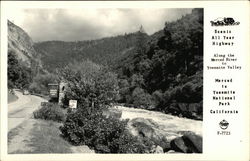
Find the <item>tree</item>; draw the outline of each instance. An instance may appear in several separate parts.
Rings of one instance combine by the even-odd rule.
[[[19,78],[19,72],[20,74],[19,65],[16,55],[12,52],[14,51],[8,51],[8,88],[11,89],[15,88],[16,86],[16,82]]]
[[[146,33],[142,25],[141,24],[139,31],[141,33]]]
[[[188,14],[176,21],[166,23],[164,29],[147,38],[147,36],[142,26],[137,33],[135,46],[133,53],[126,55],[127,57],[122,59],[124,60],[119,63],[119,78],[127,79],[129,83],[129,94],[126,93],[126,102],[132,103],[136,106],[140,106],[141,104],[148,105],[147,101],[153,96],[153,101],[148,101],[157,106],[157,110],[168,112],[168,108],[170,105],[178,107],[178,105],[198,103],[202,100],[202,89],[203,55],[203,9],[193,9],[191,14]]]
[[[23,88],[28,86],[31,81],[31,69],[23,65],[21,65],[17,58],[16,54],[11,50],[9,50],[8,53],[8,87],[10,90],[14,88]]]
[[[80,63],[71,64],[60,71],[61,79],[67,82],[67,86],[66,90],[64,103],[67,105],[68,100],[72,99],[77,100],[80,107],[88,107],[88,110],[93,110],[94,108],[98,109],[110,104],[116,100],[118,95],[118,84],[117,77],[114,73],[110,72],[107,68],[99,66],[94,63],[90,61],[84,61]]]
[[[34,77],[32,82],[29,87],[30,91],[36,93],[47,95],[48,95],[49,89],[48,84],[51,83],[58,83],[59,77],[58,79],[57,75],[49,73],[44,73],[46,74],[38,74]]]
[[[141,25],[140,30],[135,34],[137,34],[136,37],[136,55],[142,56],[145,55],[146,47],[147,40],[148,36],[145,32],[142,26]]]

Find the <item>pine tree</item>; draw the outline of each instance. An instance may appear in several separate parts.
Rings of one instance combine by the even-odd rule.
[[[139,31],[140,33],[144,33],[145,34],[146,33],[142,25],[141,24]]]
[[[141,55],[145,54],[145,53],[147,38],[148,35],[146,34],[144,29],[142,25],[141,25],[139,30],[137,34],[136,41],[136,51],[137,55]]]

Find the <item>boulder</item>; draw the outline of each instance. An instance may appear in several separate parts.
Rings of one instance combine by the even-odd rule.
[[[201,153],[202,151],[202,137],[195,134],[194,132],[190,131],[186,131],[170,132],[166,130],[160,125],[156,122],[151,119],[140,118],[136,118],[129,121],[127,126],[129,131],[135,136],[139,137],[139,139],[143,139],[145,138],[152,141],[155,145],[154,150],[157,146],[161,147],[163,152],[167,152],[170,150],[174,150],[175,152],[188,153]]]
[[[145,121],[146,122],[135,122],[131,125],[137,130],[139,135],[143,137],[152,138],[155,132],[153,128],[151,127],[149,123]]]
[[[161,153],[165,153],[164,152],[162,147],[157,145],[157,146],[152,147],[151,153],[159,153],[157,154]]]
[[[177,151],[177,152],[190,153],[202,153],[202,137],[198,135],[197,135],[192,132],[186,131],[188,132],[180,132],[184,134],[182,135],[184,136],[178,137],[174,139],[170,142],[171,149]]]
[[[202,137],[198,135],[193,134],[189,133],[191,134],[184,134],[182,137],[186,145],[189,147],[190,151],[194,152],[195,153],[202,153]]]
[[[139,136],[146,137],[150,139],[151,139],[155,134],[156,136],[154,127],[157,126],[155,122],[153,120],[149,119],[140,118],[137,118],[130,120],[128,124],[128,127],[131,132],[132,130],[132,132],[135,136]]]
[[[165,138],[167,137],[163,137],[160,143],[159,144],[163,149],[164,152],[166,152],[170,150],[171,149],[170,142]]]
[[[186,135],[196,135],[194,132],[190,131],[178,131],[177,133],[181,135],[181,136]]]
[[[130,120],[128,123],[128,128],[131,133],[135,136],[137,136],[140,138],[146,138],[152,141],[153,141],[156,146],[158,145],[165,151],[170,149],[170,144],[167,138],[166,137],[165,131],[161,131],[158,124],[152,120],[150,119],[138,118],[137,118]]]
[[[174,139],[170,142],[171,149],[175,151],[184,153],[188,153],[188,148],[185,144],[184,139],[183,141],[182,137],[178,137]]]

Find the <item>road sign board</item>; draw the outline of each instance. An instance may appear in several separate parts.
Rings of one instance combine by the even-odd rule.
[[[69,100],[69,108],[77,108],[77,100]]]

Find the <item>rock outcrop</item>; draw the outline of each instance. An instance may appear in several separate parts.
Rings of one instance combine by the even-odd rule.
[[[128,127],[129,131],[135,136],[137,136],[140,138],[146,138],[154,142],[154,146],[152,148],[152,153],[161,153],[165,152],[170,153],[202,153],[202,136],[198,135],[191,131],[179,131],[175,132],[167,131],[162,130],[160,125],[158,123],[151,119],[139,118],[133,118],[135,119],[131,119],[128,123]]]
[[[42,67],[42,65],[40,57],[35,50],[33,46],[34,46],[34,42],[33,41],[27,33],[21,28],[16,25],[10,21],[8,21],[8,49],[9,51],[13,51],[16,55],[19,61],[20,61],[27,67],[33,68],[38,67]]]
[[[187,153],[202,153],[202,137],[193,133],[189,132],[187,134],[186,132],[183,136],[173,139],[170,143],[172,151],[173,150],[178,152]]]

